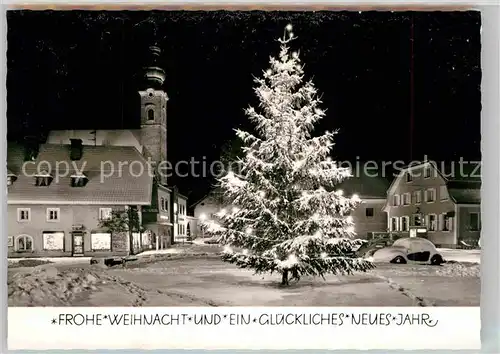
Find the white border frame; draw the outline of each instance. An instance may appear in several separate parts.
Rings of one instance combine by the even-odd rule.
[[[481,126],[482,139],[481,143],[483,160],[482,177],[482,241],[483,247],[481,259],[482,276],[481,287],[481,319],[482,323],[481,336],[484,352],[500,353],[500,340],[498,336],[498,328],[500,328],[500,312],[499,308],[500,290],[500,280],[498,276],[500,261],[499,255],[500,241],[497,237],[500,233],[500,185],[499,180],[500,164],[499,160],[500,140],[499,59],[499,26],[500,8],[496,0],[469,2],[457,0],[455,1],[436,1],[429,5],[437,7],[454,6],[464,6],[482,11],[482,50],[481,54],[482,80],[482,103]],[[7,293],[6,289],[7,279],[7,211],[6,194],[3,193],[0,208],[3,220],[1,224],[3,229],[2,247],[5,257],[2,258],[2,285],[4,290],[1,295],[0,331],[2,335],[1,352],[7,352]],[[0,133],[6,136],[7,123],[6,116],[6,55],[2,54],[3,94],[2,108],[3,116],[0,127]],[[194,8],[198,3],[200,8],[207,5],[215,5],[221,8],[230,6],[222,1],[208,0],[202,4],[187,0],[170,0],[168,5],[188,5]],[[244,0],[237,5],[252,4],[268,5],[275,7],[290,5],[306,7],[303,2],[298,4],[294,1],[270,1],[260,0],[248,1]],[[361,7],[364,3],[351,0],[320,2],[314,4],[344,8],[348,5]],[[372,1],[368,6],[381,7],[402,7],[402,1]],[[2,52],[6,53],[6,40],[7,26],[4,6],[4,15],[2,19],[4,38],[2,42]],[[161,0],[147,0],[142,2],[143,8],[166,3]],[[0,158],[6,162],[6,141],[4,138],[0,150]],[[0,175],[0,184],[6,185],[6,166],[4,163]],[[422,7],[429,4],[421,0],[412,0],[405,3]],[[72,3],[74,8],[79,4],[91,5],[92,1],[80,1]],[[50,4],[67,5],[65,0],[52,0]],[[98,4],[102,7],[104,2],[112,5],[120,2],[101,0]],[[20,6],[20,1],[12,1],[6,0],[7,4]],[[40,1],[35,5],[42,5]]]
[[[481,265],[481,332],[482,350],[490,352],[500,352],[500,340],[499,336],[500,320],[499,302],[500,296],[499,261],[500,210],[499,206],[500,198],[500,186],[499,179],[500,165],[499,161],[500,135],[499,116],[500,118],[499,99],[499,24],[500,6],[496,2],[482,5],[490,5],[479,7],[482,12],[482,49],[481,53],[482,83],[481,87],[482,97],[481,132],[482,136],[481,147],[483,160],[482,171],[482,183],[481,194],[483,227],[481,233],[482,244]]]

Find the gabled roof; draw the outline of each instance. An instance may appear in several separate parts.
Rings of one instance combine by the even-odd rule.
[[[70,145],[48,144],[40,144],[38,156],[33,162],[24,163],[24,146],[9,142],[7,156],[7,169],[17,175],[18,179],[8,187],[8,203],[63,204],[90,204],[149,205],[151,201],[153,178],[149,172],[146,159],[133,147],[99,146],[83,146],[82,158],[78,161],[70,161]],[[49,170],[53,178],[49,186],[37,187],[34,183],[34,175],[41,170]],[[88,179],[88,183],[83,187],[71,187],[71,176],[79,171],[83,172]],[[144,172],[140,174],[141,164],[144,168]]]

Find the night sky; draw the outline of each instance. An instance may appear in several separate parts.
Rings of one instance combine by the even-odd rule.
[[[317,127],[317,131],[340,129],[332,157],[342,160],[421,160],[424,154],[435,160],[480,160],[481,71],[480,66],[480,12],[209,12],[155,12],[9,11],[8,15],[7,90],[8,139],[13,140],[53,129],[100,129],[139,128],[138,77],[145,62],[146,48],[155,42],[163,50],[162,61],[167,76],[165,87],[170,99],[167,106],[168,159],[173,162],[206,156],[207,161],[217,159],[224,143],[234,138],[233,128],[252,128],[242,110],[255,103],[253,76],[258,76],[267,68],[270,55],[277,55],[279,48],[276,38],[282,35],[284,26],[292,22],[297,39],[293,43],[305,65],[306,78],[312,78],[322,97],[328,115]],[[180,178],[171,180],[195,199],[212,180]],[[414,39],[412,65],[411,33]],[[411,120],[413,95],[413,125]]]

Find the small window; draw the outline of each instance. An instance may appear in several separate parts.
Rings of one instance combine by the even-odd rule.
[[[480,220],[479,213],[474,212],[469,214],[469,227],[471,231],[480,231]]]
[[[439,215],[439,229],[442,231],[450,231],[452,230],[453,218],[448,216],[447,217],[447,213],[443,213]]]
[[[400,202],[400,196],[398,195],[394,195],[393,198],[393,205],[395,206],[399,206]]]
[[[56,222],[60,220],[59,218],[60,216],[60,209],[58,208],[47,208],[47,215],[46,213],[47,221],[50,222]]]
[[[406,181],[408,182],[412,182],[413,180],[413,176],[411,172],[408,172],[406,175]]]
[[[430,178],[431,172],[430,167],[425,167],[424,172],[424,178]]]
[[[419,190],[414,192],[414,196],[415,204],[420,204],[421,202],[421,191]]]
[[[391,220],[391,231],[398,231],[398,219],[396,217],[392,217]]]
[[[374,215],[374,208],[366,208],[365,210],[365,214],[367,218],[372,218]]]
[[[99,211],[99,219],[102,220],[110,220],[112,217],[112,208],[100,208]]]
[[[149,109],[147,113],[148,116],[148,120],[154,120],[155,118],[154,110],[153,109]]]
[[[403,216],[402,218],[401,216],[401,231],[405,232],[409,230],[409,218],[407,216]]]
[[[16,238],[15,245],[15,250],[19,252],[29,252],[33,251],[33,239],[31,236],[25,235],[21,235]]]
[[[403,205],[410,205],[411,203],[411,194],[409,193],[404,193],[403,196]]]
[[[436,198],[435,193],[436,193],[435,189],[430,189],[426,190],[426,202],[434,202]]]
[[[23,222],[30,221],[30,208],[18,208],[17,210],[18,216],[18,220],[19,222]]]
[[[429,214],[428,217],[428,224],[427,226],[429,231],[436,231],[437,229],[437,219],[435,214]]]
[[[165,200],[162,196],[162,198],[160,198],[160,210],[163,211],[165,210]]]

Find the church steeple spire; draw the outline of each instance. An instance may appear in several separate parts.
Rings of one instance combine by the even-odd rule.
[[[159,167],[167,158],[167,136],[166,132],[167,126],[167,111],[166,109],[168,97],[163,87],[165,79],[165,72],[160,63],[161,51],[159,47],[155,46],[149,46],[149,55],[143,69],[143,82],[142,87],[139,91],[141,106],[140,112],[141,124],[141,144],[143,148],[143,154],[146,158],[150,158],[152,163]],[[159,183],[167,185],[166,176],[158,175]]]
[[[144,72],[144,82],[146,86],[145,88],[162,89],[165,79],[165,72],[160,63],[161,53],[161,49],[155,45],[153,45],[148,48],[147,66],[143,68]]]

